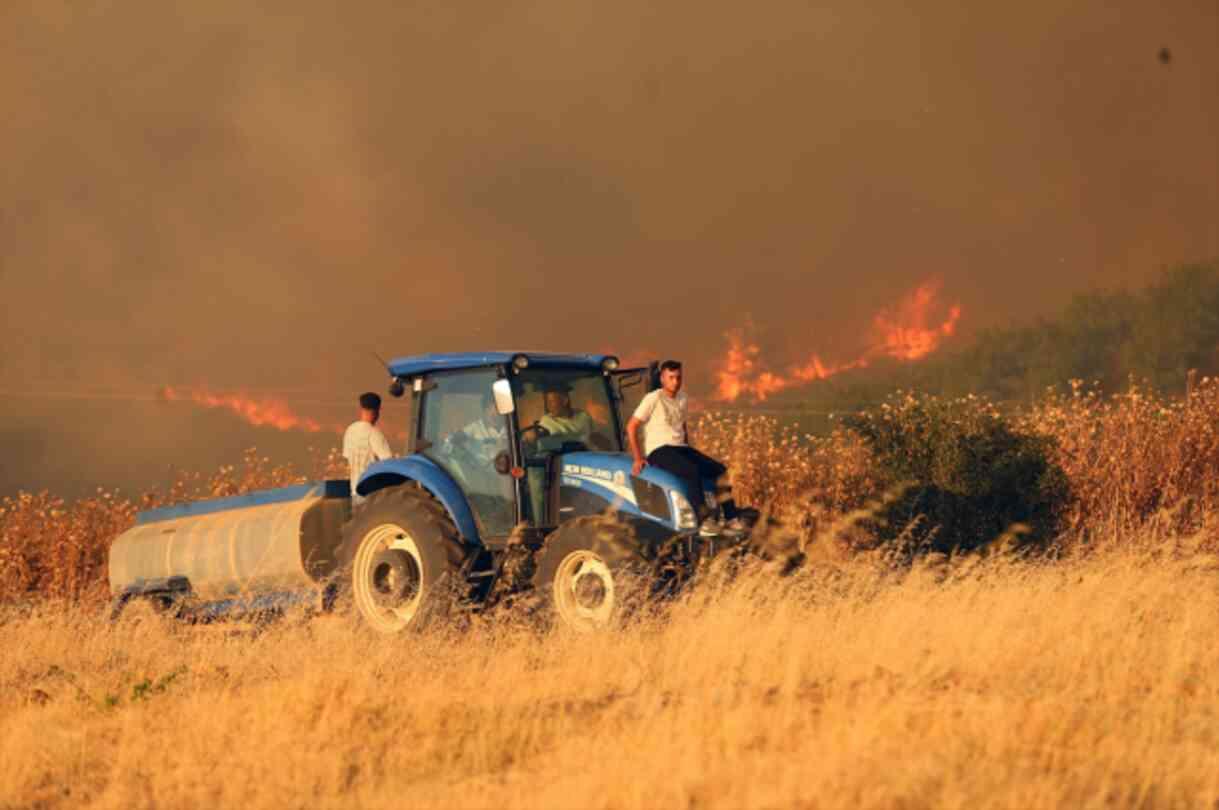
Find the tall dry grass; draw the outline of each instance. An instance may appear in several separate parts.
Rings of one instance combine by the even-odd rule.
[[[1016,415],[1016,422],[1025,429],[1053,437],[1058,445],[1057,460],[1069,478],[1074,498],[1065,529],[1066,543],[1095,545],[1130,536],[1146,525],[1170,528],[1169,535],[1207,530],[1209,537],[1219,536],[1213,523],[1219,512],[1219,380],[1202,378],[1185,397],[1168,397],[1133,386],[1123,394],[1105,397],[1075,380],[1066,394],[1050,391],[1038,404]]]
[[[1155,553],[1159,538],[1144,538],[1125,550],[1049,564],[976,557],[926,559],[898,570],[820,547],[817,564],[784,578],[760,564],[731,581],[710,581],[659,616],[599,636],[544,635],[508,621],[385,640],[342,617],[281,621],[260,630],[233,625],[196,628],[136,616],[110,627],[86,610],[38,609],[0,619],[0,798],[1,808],[286,807],[653,808],[1212,807],[1219,797],[1219,574],[1214,557],[1179,559]]]

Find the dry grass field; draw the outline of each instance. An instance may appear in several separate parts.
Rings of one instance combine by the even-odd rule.
[[[1214,495],[1219,465],[1219,394],[1206,382],[1188,401],[1172,402],[1136,392],[1105,400],[1079,392],[1045,401],[1016,418],[1055,439],[1074,494],[1061,536],[1047,554],[993,549],[989,554],[919,556],[910,565],[859,546],[841,519],[877,493],[866,450],[845,433],[814,441],[784,434],[765,420],[707,418],[698,434],[703,444],[732,461],[747,501],[772,503],[807,556],[804,566],[783,576],[780,561],[749,560],[739,571],[711,570],[679,600],[613,631],[592,636],[540,631],[523,618],[505,614],[389,640],[368,634],[349,616],[289,616],[265,625],[180,625],[137,610],[113,626],[103,621],[105,547],[141,504],[108,493],[71,505],[41,493],[7,499],[0,510],[0,808],[277,807],[701,808],[972,807],[1219,807],[1219,584]],[[295,475],[253,455],[239,466],[142,500],[143,504],[283,483]]]
[[[193,628],[140,616],[106,627],[92,611],[45,606],[0,623],[0,807],[463,807],[514,808],[809,807],[1209,807],[1219,800],[1219,563],[1205,554],[1131,551],[1050,565],[999,559],[929,560],[901,573],[861,560],[829,560],[783,579],[762,565],[729,583],[709,583],[666,613],[600,636],[539,635],[510,621],[387,641],[367,634],[342,616],[301,622],[290,617],[261,630],[233,625]]]

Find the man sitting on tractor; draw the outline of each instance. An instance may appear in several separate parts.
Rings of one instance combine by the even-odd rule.
[[[648,464],[675,474],[685,485],[688,499],[700,520],[699,533],[705,536],[724,534],[739,535],[747,532],[747,527],[740,517],[731,493],[731,485],[724,465],[691,447],[687,417],[687,396],[682,390],[682,365],[675,360],[666,360],[660,366],[660,388],[644,396],[627,425],[627,436],[634,459],[633,472],[637,477]],[[714,510],[705,503],[702,483],[704,478],[714,479],[716,483],[716,498],[725,522],[721,523]],[[637,434],[640,425],[644,426],[646,458],[640,450]]]

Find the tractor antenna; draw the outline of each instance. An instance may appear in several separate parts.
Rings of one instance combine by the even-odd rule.
[[[405,393],[405,386],[402,380],[393,374],[388,362],[378,353],[371,348],[370,351],[391,378],[391,382],[388,391],[392,397],[399,398]]]
[[[393,376],[392,371],[390,371],[389,363],[377,352],[371,348],[370,351],[381,367],[384,368],[391,377]]]

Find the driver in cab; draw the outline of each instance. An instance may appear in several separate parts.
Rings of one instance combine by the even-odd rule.
[[[570,398],[571,386],[561,382],[543,383],[544,401],[544,414],[535,426],[524,431],[522,437],[542,451],[560,449],[564,443],[576,442],[588,445],[592,435],[594,426],[592,418],[586,411],[573,409]]]

